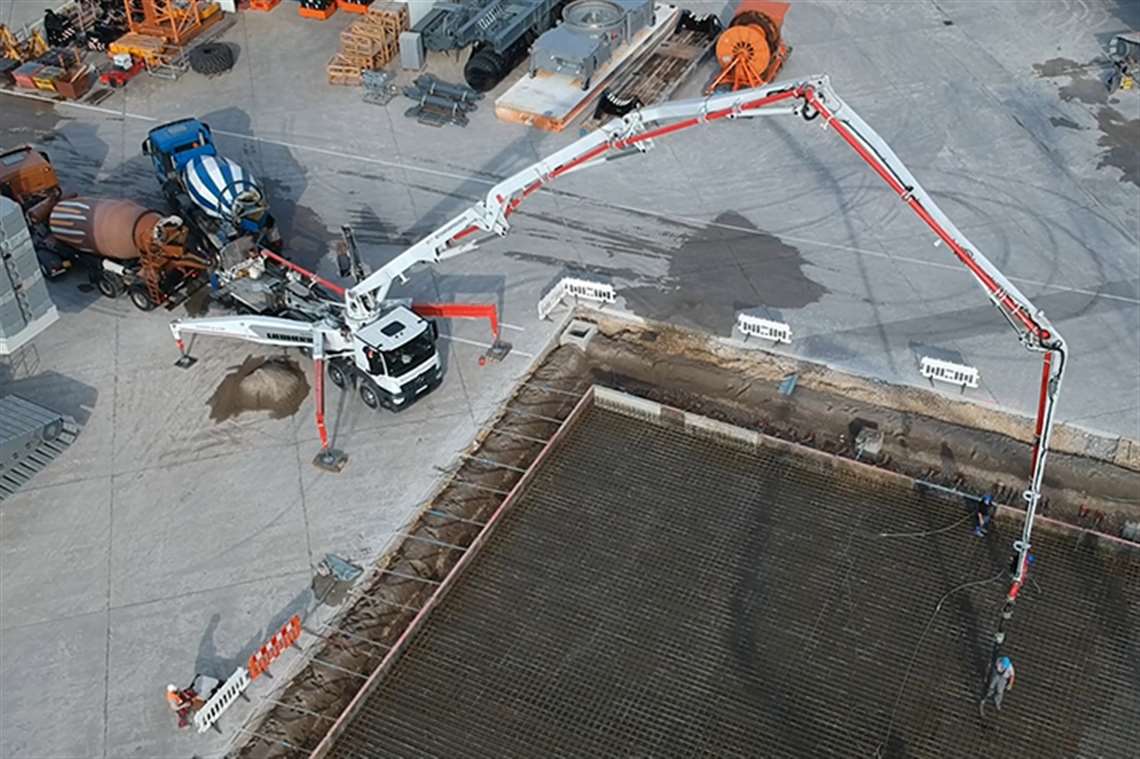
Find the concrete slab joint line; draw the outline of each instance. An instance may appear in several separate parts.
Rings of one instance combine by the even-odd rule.
[[[199,733],[205,732],[214,724],[245,689],[251,683],[246,668],[238,667],[222,686],[194,716],[194,723]]]
[[[921,360],[921,373],[924,378],[940,381],[971,388],[977,388],[979,383],[979,370],[974,367],[925,356]]]
[[[614,287],[610,284],[573,277],[564,277],[538,301],[538,314],[540,319],[546,319],[563,300],[566,296],[572,296],[577,300],[586,300],[601,303],[614,303],[616,299],[616,292]]]
[[[754,336],[780,343],[790,343],[792,332],[790,327],[787,323],[770,320],[742,313],[737,316],[737,328],[744,336],[746,340],[749,336]]]

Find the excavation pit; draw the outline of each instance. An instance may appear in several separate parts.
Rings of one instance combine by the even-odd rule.
[[[989,662],[993,630],[1008,583],[1009,545],[1019,523],[1003,518],[985,540],[972,536],[969,506],[960,499],[918,490],[906,479],[604,389],[591,392],[500,512],[485,538],[374,676],[332,735],[326,757],[393,756],[875,756],[973,757],[1028,752],[1036,756],[1125,756],[1140,737],[1135,715],[1140,695],[1133,659],[1140,623],[1140,550],[1053,529],[1038,534],[1038,568],[1011,624],[1005,652],[1016,661],[1020,678],[998,718],[979,719],[978,705]]]
[[[551,347],[467,448],[399,540],[362,579],[278,696],[243,731],[236,757],[435,755],[668,755],[692,750],[710,755],[960,757],[1002,753],[1021,740],[1045,756],[1112,756],[1138,729],[1125,715],[1135,712],[1140,692],[1127,651],[1136,647],[1139,547],[1093,531],[1135,511],[1135,450],[1062,429],[1052,461],[1051,503],[1034,536],[1039,565],[1008,631],[1021,676],[1001,720],[977,721],[977,703],[1022,513],[1006,508],[986,541],[970,535],[970,503],[962,494],[993,488],[1003,503],[1019,505],[1030,421],[918,390],[867,382],[810,364],[738,348],[684,331],[578,311],[596,331],[586,346]],[[596,401],[616,390],[627,400],[621,413]],[[1032,690],[1023,686],[1029,670],[1040,679]]]

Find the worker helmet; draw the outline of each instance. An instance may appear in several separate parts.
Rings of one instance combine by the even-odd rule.
[[[168,684],[166,687],[167,692],[174,692],[178,691],[176,686],[172,684]]]
[[[993,503],[993,496],[987,493],[981,499],[984,504],[989,505]]]
[[[1012,664],[1011,660],[1006,655],[998,659],[997,666],[999,671],[1005,671],[1011,668]]]

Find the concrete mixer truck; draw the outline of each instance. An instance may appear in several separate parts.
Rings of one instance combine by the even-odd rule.
[[[136,307],[147,311],[158,305],[174,307],[200,286],[210,282],[211,298],[225,307],[242,313],[297,318],[316,318],[328,296],[316,279],[271,251],[255,246],[255,238],[247,234],[218,247],[203,239],[200,229],[180,215],[167,215],[124,200],[65,196],[48,155],[28,145],[0,154],[0,193],[21,205],[43,273],[51,279],[73,269],[86,272],[92,284],[105,296],[114,298],[126,292]]]
[[[164,124],[151,130],[142,145],[142,152],[151,158],[162,190],[173,210],[189,222],[217,255],[227,246],[236,242],[250,248],[266,248],[280,253],[281,239],[263,191],[251,174],[235,162],[219,155],[208,125],[194,118],[187,118]]]
[[[210,270],[211,258],[201,254],[192,242],[189,229],[179,216],[168,216],[126,200],[64,196],[56,174],[47,155],[27,145],[0,154],[0,193],[22,206],[44,275],[52,278],[72,269],[85,270],[91,281],[102,294],[113,299],[126,292],[134,305],[144,311],[179,299],[193,282]]]

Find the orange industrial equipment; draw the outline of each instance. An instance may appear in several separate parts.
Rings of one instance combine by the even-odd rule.
[[[30,228],[46,221],[51,210],[62,195],[57,175],[46,154],[35,150],[28,145],[0,153],[0,193],[20,204],[24,211]]]
[[[184,45],[199,33],[202,29],[220,18],[220,6],[214,3],[203,3],[198,0],[124,0],[124,4],[129,28],[131,33],[160,38],[173,45]]]
[[[760,86],[773,80],[792,49],[781,39],[782,22],[789,7],[789,3],[766,0],[742,0],[731,22],[717,40],[715,51],[722,70],[707,90],[708,94],[725,85],[735,90]]]
[[[18,36],[4,25],[0,23],[0,56],[21,62],[32,60],[45,54],[49,49],[43,37],[38,30],[28,32],[26,27]]]

